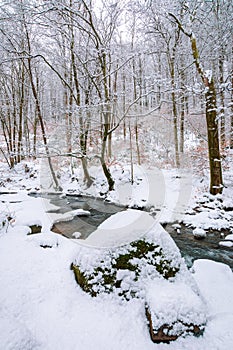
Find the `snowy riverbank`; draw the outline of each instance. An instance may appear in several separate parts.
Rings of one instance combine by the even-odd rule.
[[[49,231],[55,214],[47,213],[48,210],[55,209],[48,201],[41,198],[34,198],[27,195],[28,190],[33,192],[39,184],[39,177],[25,179],[21,173],[17,182],[14,176],[2,190],[20,191],[15,195],[1,195],[1,212],[12,213],[13,218],[7,230],[3,229],[0,238],[0,276],[1,280],[0,297],[0,343],[3,350],[27,350],[31,349],[48,350],[60,349],[89,350],[117,350],[122,349],[139,350],[143,349],[172,350],[229,350],[233,345],[233,334],[231,325],[233,320],[232,294],[233,288],[233,275],[228,266],[208,260],[197,260],[192,269],[192,274],[207,304],[207,315],[208,319],[204,335],[198,338],[191,336],[179,339],[173,343],[156,345],[151,342],[142,305],[139,300],[132,300],[127,303],[118,302],[113,298],[92,298],[81,290],[75,281],[73,273],[69,268],[71,263],[75,258],[79,247],[76,240],[70,240]],[[196,197],[200,187],[193,188],[192,183],[198,180],[178,176],[176,170],[152,173],[152,188],[149,184],[148,176],[136,175],[137,181],[131,188],[125,180],[108,200],[122,202],[130,200],[132,205],[147,204],[157,209],[156,205],[162,205],[163,209],[158,215],[158,220],[164,221],[178,219],[182,213],[180,209],[186,203],[185,209],[190,209],[202,196]],[[207,201],[214,204],[212,210],[199,202],[198,206],[204,208],[202,220],[217,220],[221,230],[221,223],[231,223],[231,211],[223,212],[219,205],[231,204],[231,198],[229,194],[222,196],[221,200]],[[82,186],[70,181],[63,181],[64,190],[74,193],[82,190]],[[28,224],[35,222],[42,224],[42,233],[28,236]],[[163,182],[167,184],[161,190],[157,204],[152,200]],[[220,217],[210,217],[214,212],[222,215],[229,215],[229,220],[220,221]],[[100,179],[93,188],[85,193],[95,194],[101,183]],[[193,221],[198,217],[189,214]],[[153,180],[160,177],[160,183]],[[228,194],[232,189],[228,188]]]

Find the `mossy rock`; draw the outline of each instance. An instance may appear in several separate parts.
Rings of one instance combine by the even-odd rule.
[[[128,243],[113,247],[87,246],[87,241],[79,246],[77,256],[71,266],[77,282],[83,291],[94,297],[103,295],[127,301],[133,298],[138,298],[145,308],[148,325],[152,342],[169,342],[187,334],[201,335],[204,329],[206,320],[205,308],[197,286],[186,266],[176,245],[168,233],[157,223],[144,234]],[[94,243],[96,243],[98,235],[96,231]],[[108,242],[106,231],[103,238]]]
[[[73,271],[77,282],[83,290],[93,296],[96,296],[101,293],[114,293],[123,296],[127,299],[139,295],[143,284],[145,280],[157,278],[171,279],[175,277],[180,268],[180,260],[178,259],[174,262],[166,253],[163,248],[149,237],[145,237],[120,247],[100,250],[94,253],[95,258],[91,265],[91,269],[86,269],[84,264],[80,260],[80,264],[78,263],[79,259],[70,266]],[[90,247],[89,261],[92,255],[93,249]],[[87,248],[85,246],[85,258]],[[79,252],[82,256],[82,251]]]
[[[72,264],[71,263],[71,268],[74,272],[76,281],[85,292],[89,292],[92,296],[96,296],[96,293],[92,290],[91,286],[92,288],[91,284],[88,283],[88,279],[86,275],[85,277],[85,273],[80,270],[79,267]]]

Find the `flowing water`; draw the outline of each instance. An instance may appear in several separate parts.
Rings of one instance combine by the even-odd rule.
[[[52,231],[63,235],[69,238],[74,238],[73,233],[77,231],[81,233],[80,239],[86,239],[100,224],[113,214],[126,209],[127,208],[105,202],[102,200],[93,198],[78,196],[69,196],[62,198],[58,195],[42,196],[50,199],[51,203],[61,208],[55,213],[64,213],[76,209],[81,209],[88,210],[91,214],[88,216],[76,217],[70,221],[65,221],[54,224]],[[201,240],[196,240],[192,233],[192,229],[182,225],[179,234],[172,224],[165,224],[164,227],[174,240],[179,248],[183,257],[184,257],[188,267],[192,266],[194,260],[199,259],[209,259],[228,264],[233,270],[233,248],[223,247],[218,244],[222,239],[219,231],[215,231],[207,232],[207,237]],[[225,235],[232,232],[224,231]]]
[[[194,260],[199,259],[210,259],[215,261],[224,263],[230,266],[233,271],[233,248],[226,247],[218,245],[220,244],[218,243],[224,239],[220,236],[223,231],[211,231],[207,232],[207,236],[203,239],[199,240],[195,239],[192,233],[193,229],[189,228],[182,224],[181,226],[179,234],[172,224],[166,224],[164,227],[174,240],[179,248],[185,260],[188,267],[192,266]],[[225,235],[232,233],[227,230],[223,230]]]
[[[82,209],[90,212],[90,215],[84,216],[78,216],[74,217],[71,221],[61,221],[53,225],[52,231],[63,235],[68,238],[74,238],[73,233],[78,232],[81,234],[79,238],[84,239],[88,237],[100,224],[112,215],[120,211],[125,210],[125,207],[115,205],[111,203],[105,202],[100,199],[78,196],[69,196],[62,198],[56,195],[51,195],[46,197],[51,200],[51,203],[59,207],[61,209],[54,211],[57,213],[61,213],[61,214],[77,209]]]

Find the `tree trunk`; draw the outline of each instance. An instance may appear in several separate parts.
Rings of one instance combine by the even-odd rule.
[[[107,141],[108,137],[109,125],[110,107],[108,103],[106,107],[108,111],[104,112],[104,119],[103,132],[102,145],[101,154],[100,161],[101,159],[101,164],[103,171],[108,183],[109,191],[115,190],[114,189],[115,182],[113,179],[110,171],[107,166],[105,159],[105,152],[106,154]]]
[[[73,14],[72,10],[73,4],[72,0],[70,0],[70,27],[69,25],[70,33],[70,45],[71,63],[73,75],[75,90],[76,88],[76,104],[79,109],[80,109],[81,102],[80,86],[79,85],[78,70],[76,65],[75,52],[75,38],[74,31]],[[85,181],[88,187],[92,186],[93,181],[89,173],[87,163],[87,157],[86,159],[87,151],[87,141],[88,129],[86,129],[85,123],[82,114],[81,110],[80,110],[79,111],[79,121],[80,133],[79,138],[80,146],[82,154],[81,162],[83,170],[84,176],[84,183]],[[86,99],[85,103],[88,104],[89,100],[88,99],[88,95],[86,95]]]
[[[181,100],[180,98],[181,103],[180,120],[180,153],[183,154],[184,152],[184,128],[185,112],[186,104],[188,105],[187,101],[186,100],[187,96],[185,96],[185,73],[184,68],[185,66],[183,60],[183,56],[181,56],[181,71],[180,75],[181,81]]]
[[[21,161],[22,155],[22,149],[23,131],[23,114],[24,98],[25,80],[25,75],[24,68],[25,70],[24,64],[22,64],[21,81],[21,89],[19,89],[20,96],[19,115],[18,137],[17,154],[17,161],[18,163]]]
[[[205,97],[206,109],[206,121],[207,127],[208,145],[209,157],[210,179],[210,193],[214,195],[222,193],[223,187],[222,169],[221,162],[219,141],[219,137],[217,116],[216,92],[215,87],[214,80],[212,76],[212,72],[208,72],[204,73],[201,67],[199,60],[199,55],[198,50],[196,44],[196,39],[192,34],[190,37],[191,40],[193,57],[194,57],[197,70],[201,77],[206,89]]]
[[[187,33],[184,29],[182,25],[175,15],[170,14],[175,20],[179,27],[186,36],[188,36],[190,40],[192,53],[197,71],[206,89],[205,97],[206,107],[206,118],[208,141],[209,158],[210,178],[210,193],[214,195],[222,193],[223,187],[222,169],[221,162],[219,143],[218,124],[216,119],[217,115],[216,94],[214,81],[212,76],[212,72],[204,72],[202,67],[200,63],[199,54],[198,50],[195,36],[191,33]]]
[[[218,126],[217,117],[216,94],[214,82],[213,78],[209,79],[206,76],[205,80],[205,84],[207,91],[205,95],[206,103],[206,120],[207,124],[208,146],[209,153],[210,175],[210,193],[214,195],[219,194],[217,193],[222,193],[223,185],[221,162],[220,152],[219,145]]]
[[[87,185],[87,187],[90,187],[92,185],[93,181],[89,173],[87,163],[87,157],[86,159],[87,153],[87,141],[88,129],[84,124],[83,118],[80,114],[79,120],[80,130],[80,134],[79,138],[82,155],[81,161],[84,175],[84,181]]]
[[[230,102],[231,106],[231,110],[230,127],[230,149],[233,149],[233,46],[232,49],[232,62],[231,79],[231,104]],[[232,40],[233,42],[233,37]]]
[[[171,95],[172,99],[172,103],[173,121],[173,127],[174,137],[175,153],[176,167],[180,167],[179,147],[178,138],[178,118],[176,101],[175,88],[175,72],[174,61],[174,57],[172,57],[171,60],[170,65],[171,83],[172,91]]]
[[[174,137],[175,149],[175,153],[176,167],[179,168],[180,166],[179,148],[178,139],[178,123],[177,119],[178,119],[176,103],[175,93],[176,92],[172,91],[172,101],[173,119],[173,127]]]
[[[167,54],[168,58],[169,66],[171,81],[171,86],[172,90],[171,94],[172,102],[173,124],[174,140],[175,149],[175,153],[176,167],[179,168],[180,166],[179,146],[178,133],[178,117],[177,106],[176,95],[175,90],[176,92],[175,75],[175,61],[177,50],[177,46],[179,42],[180,33],[180,29],[179,26],[175,33],[175,40],[174,44],[172,48],[172,52],[170,54],[169,45],[168,43],[168,49]]]
[[[40,106],[38,96],[34,82],[32,73],[31,62],[31,58],[28,58],[28,67],[29,77],[32,89],[33,96],[35,100],[36,107],[39,123],[40,121],[41,132],[42,130],[42,136],[45,148],[47,159],[48,157],[48,162],[52,177],[55,185],[55,189],[59,191],[63,190],[62,189],[58,182],[56,175],[53,168],[48,146],[46,134],[42,115]]]
[[[106,109],[107,110],[100,114],[103,115],[103,121],[102,138],[102,143],[101,156],[100,158],[103,171],[108,183],[109,191],[115,190],[114,189],[115,182],[113,179],[110,171],[106,164],[105,157],[105,156],[109,134],[111,115],[111,108],[109,100],[110,99],[109,82],[107,76],[107,65],[106,54],[104,51],[103,54],[99,57],[102,71],[103,79],[104,100],[105,104],[104,105]]]
[[[182,92],[181,101],[181,105],[180,122],[180,153],[184,154],[184,127],[185,111],[185,98],[183,90]]]
[[[220,81],[219,81],[221,86],[220,93],[220,108],[219,112],[220,120],[220,134],[221,148],[223,151],[226,146],[225,124],[225,117],[224,98],[224,90],[222,86],[223,86],[224,81],[224,77],[223,66],[224,62],[223,57],[220,57],[219,62],[219,67]]]
[[[132,137],[131,124],[129,119],[129,129],[130,145],[130,157],[131,173],[131,182],[132,186],[134,182],[134,171],[133,156],[132,141]]]
[[[139,135],[138,126],[138,120],[136,117],[135,126],[135,138],[137,153],[138,165],[141,165],[141,160],[140,149],[139,140],[138,133]]]
[[[35,112],[35,116],[33,124],[33,159],[36,159],[37,147],[37,125],[38,123],[37,110]]]
[[[125,114],[126,108],[126,80],[125,69],[123,66],[122,81],[122,83],[123,87],[122,85],[123,92],[122,90],[123,95],[122,99],[124,100],[122,100],[123,110],[123,114]],[[126,140],[126,122],[124,118],[123,125],[123,132],[124,140]]]

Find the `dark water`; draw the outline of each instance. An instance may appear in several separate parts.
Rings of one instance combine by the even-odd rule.
[[[210,259],[215,261],[224,263],[230,266],[233,271],[233,248],[219,246],[219,242],[224,239],[220,236],[220,231],[209,231],[204,239],[200,240],[195,239],[192,233],[192,228],[189,228],[184,225],[181,225],[180,233],[177,232],[171,224],[166,224],[164,228],[172,237],[181,251],[182,255],[185,259],[187,266],[190,267],[192,266],[194,260],[199,259]],[[228,230],[220,230],[226,235],[232,233]]]
[[[52,231],[63,235],[69,238],[75,238],[71,235],[75,232],[80,232],[81,234],[80,238],[85,239],[105,220],[113,214],[126,209],[126,208],[111,204],[99,199],[79,196],[68,196],[64,198],[60,198],[59,195],[43,195],[43,197],[50,199],[51,203],[59,207],[60,209],[54,212],[63,213],[76,209],[82,209],[90,211],[91,215],[84,217],[75,217],[74,220],[61,222],[54,224]],[[179,248],[188,266],[192,266],[194,260],[199,259],[209,259],[227,264],[233,269],[233,248],[223,247],[218,244],[222,239],[219,231],[208,232],[206,238],[202,240],[196,240],[192,233],[192,229],[185,226],[186,225],[181,225],[180,233],[177,233],[176,229],[170,224],[164,225],[164,227],[174,240]],[[224,231],[225,235],[230,234],[230,231]]]
[[[100,224],[112,215],[125,209],[125,207],[118,206],[104,201],[99,199],[92,198],[79,196],[68,196],[64,198],[60,198],[56,195],[49,195],[45,197],[50,199],[51,203],[59,207],[61,209],[54,211],[57,213],[64,213],[73,210],[78,209],[82,209],[90,212],[90,216],[76,216],[73,220],[69,221],[62,221],[53,225],[52,230],[53,232],[61,234],[69,238],[74,238],[73,233],[76,232],[80,232],[81,236],[78,238],[84,239],[88,237]]]

